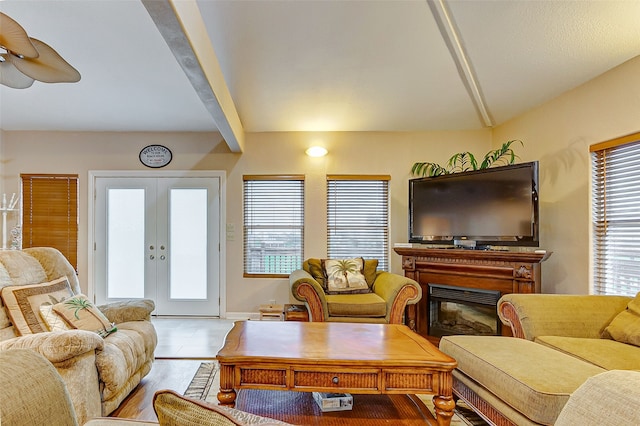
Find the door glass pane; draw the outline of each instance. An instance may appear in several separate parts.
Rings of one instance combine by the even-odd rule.
[[[170,299],[207,299],[207,201],[208,195],[206,189],[174,189],[170,190],[170,243],[169,247],[170,271]]]
[[[144,245],[145,217],[145,189],[109,189],[107,199],[108,210],[107,219],[107,298],[144,298],[144,275],[145,249]]]

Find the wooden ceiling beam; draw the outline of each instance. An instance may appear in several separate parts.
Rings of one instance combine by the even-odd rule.
[[[232,99],[213,47],[210,40],[196,1],[154,0],[141,0],[145,7],[206,108],[213,118],[217,128],[232,152],[243,152],[245,133],[236,108]]]

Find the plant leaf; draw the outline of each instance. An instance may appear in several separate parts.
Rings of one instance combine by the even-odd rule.
[[[477,170],[477,162],[473,154],[467,151],[455,154],[449,159],[448,164],[449,169],[453,172],[461,172],[471,170]]]
[[[413,176],[426,177],[431,177],[443,175],[450,172],[444,168],[437,163],[427,162],[417,162],[412,166],[411,173]]]
[[[493,150],[489,151],[485,156],[480,166],[480,169],[485,169],[491,167],[494,163],[499,164],[508,165],[514,163],[516,158],[519,158],[515,153],[511,147],[512,143],[519,142],[523,147],[524,145],[521,140],[512,140],[504,143],[500,148]]]

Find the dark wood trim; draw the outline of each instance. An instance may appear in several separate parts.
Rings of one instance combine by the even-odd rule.
[[[396,247],[395,252],[402,256],[402,265],[405,276],[418,282],[422,289],[422,298],[415,307],[415,330],[436,345],[440,338],[432,338],[429,334],[428,326],[429,310],[429,284],[440,284],[468,288],[498,291],[502,295],[510,293],[541,293],[541,271],[540,264],[550,256],[548,252],[475,250],[428,248],[404,248]],[[502,327],[501,335],[511,336],[511,332],[508,327]]]

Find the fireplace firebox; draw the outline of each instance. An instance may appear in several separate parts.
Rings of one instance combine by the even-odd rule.
[[[429,292],[429,313],[428,324],[429,336],[436,337],[459,334],[478,335],[501,335],[501,323],[497,315],[496,306],[501,295],[499,291],[460,287],[436,284],[428,284]]]

